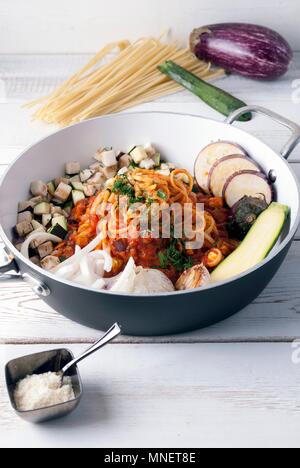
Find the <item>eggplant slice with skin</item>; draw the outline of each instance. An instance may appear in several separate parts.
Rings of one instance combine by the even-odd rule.
[[[260,172],[260,169],[256,163],[249,158],[243,156],[237,155],[225,157],[217,161],[211,170],[209,177],[209,182],[210,192],[216,197],[222,197],[224,187],[228,178],[235,174],[245,170],[248,170]]]
[[[262,173],[258,173],[254,171],[242,171],[239,173],[235,174],[228,179],[224,187],[223,195],[228,206],[231,208],[245,196],[264,199],[269,206],[273,200],[274,195],[272,187],[266,176]]]
[[[210,193],[209,186],[209,178],[210,172],[215,163],[219,160],[225,157],[235,155],[239,155],[247,157],[247,153],[243,148],[236,144],[225,141],[219,141],[211,144],[205,147],[200,153],[197,158],[195,165],[195,178],[197,183],[202,190],[206,193]]]

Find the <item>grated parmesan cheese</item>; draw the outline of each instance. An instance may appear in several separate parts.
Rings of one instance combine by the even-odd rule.
[[[29,411],[44,408],[73,400],[75,397],[71,382],[71,378],[67,377],[63,379],[63,384],[61,384],[61,379],[59,375],[50,372],[45,374],[28,376],[17,384],[14,394],[15,403],[19,411]]]

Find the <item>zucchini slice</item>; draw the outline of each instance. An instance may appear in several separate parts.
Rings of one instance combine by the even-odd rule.
[[[277,242],[284,228],[285,224],[290,212],[290,207],[273,202],[270,207],[261,214],[239,247],[216,268],[212,273],[211,278],[214,283],[228,280],[241,274],[254,267],[266,258]]]

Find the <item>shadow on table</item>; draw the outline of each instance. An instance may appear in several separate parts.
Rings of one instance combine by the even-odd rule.
[[[96,388],[93,386],[85,385],[84,390],[84,394],[80,404],[76,410],[70,415],[66,417],[48,422],[41,425],[38,427],[49,429],[63,426],[65,429],[89,426],[89,427],[96,424],[101,424],[107,422],[110,416],[109,410],[107,404],[107,395],[101,392],[101,388]]]

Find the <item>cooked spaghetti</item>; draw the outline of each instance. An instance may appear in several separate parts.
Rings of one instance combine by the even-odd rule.
[[[225,273],[226,279],[231,277],[231,262],[238,266],[237,261],[242,250],[247,265],[253,263],[247,252],[247,245],[252,243],[256,224],[265,219],[263,215],[270,207],[273,197],[273,190],[267,178],[242,147],[227,141],[218,141],[204,148],[197,157],[194,177],[185,169],[163,161],[161,155],[151,143],[141,146],[135,146],[126,153],[109,148],[99,148],[91,165],[83,168],[78,161],[66,162],[64,175],[46,183],[40,180],[33,181],[30,185],[30,199],[19,203],[17,222],[14,228],[14,244],[23,256],[60,279],[99,291],[105,290],[114,293],[148,295],[203,288],[212,284]],[[232,183],[241,174],[246,177],[246,184]],[[249,171],[249,165],[258,169]]]
[[[101,190],[96,196],[80,201],[74,208],[69,219],[68,227],[69,233],[66,241],[57,246],[55,254],[60,258],[68,258],[74,255],[76,245],[83,249],[102,231],[103,237],[95,250],[107,250],[113,258],[113,267],[107,276],[114,276],[124,270],[129,258],[133,258],[136,265],[144,268],[161,269],[171,280],[175,284],[184,270],[202,262],[210,269],[214,268],[237,247],[238,243],[229,239],[225,226],[230,214],[229,210],[224,207],[222,199],[206,197],[193,191],[194,180],[188,171],[181,169],[175,169],[167,176],[153,170],[145,170],[138,168],[128,172],[125,176],[117,176],[110,188]],[[154,205],[163,205],[167,207],[174,203],[178,203],[183,206],[190,205],[194,221],[197,209],[197,203],[205,203],[204,220],[204,243],[200,249],[192,250],[185,249],[185,238],[178,239],[152,238],[151,234],[140,236],[140,228],[138,223],[133,224],[134,233],[128,227],[131,222],[140,215],[140,211],[131,209],[133,202],[140,202],[150,213]],[[130,202],[125,213],[120,211],[120,196],[128,198]]]

